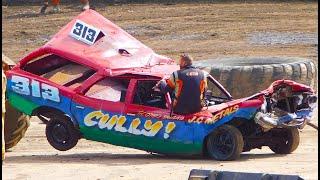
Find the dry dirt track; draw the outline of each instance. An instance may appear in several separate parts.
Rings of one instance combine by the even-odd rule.
[[[287,155],[276,155],[266,147],[261,150],[256,150],[243,154],[239,160],[230,162],[222,162],[196,157],[191,158],[181,157],[165,157],[152,155],[143,151],[120,147],[84,140],[80,140],[76,147],[66,152],[60,152],[52,148],[48,143],[44,135],[45,124],[41,124],[38,119],[33,119],[31,126],[26,136],[11,152],[7,153],[7,158],[3,167],[2,177],[5,179],[14,179],[18,180],[31,179],[78,179],[95,180],[99,179],[103,180],[116,179],[170,179],[174,180],[179,179],[187,179],[191,168],[202,169],[248,172],[270,173],[297,174],[306,179],[318,179],[318,140],[317,131],[308,126],[301,133],[301,142],[299,147],[293,154]]]
[[[122,27],[159,53],[176,59],[178,53],[185,51],[191,53],[195,58],[200,59],[228,56],[295,56],[311,58],[318,64],[317,60],[318,54],[317,49],[318,43],[303,42],[299,43],[255,44],[250,42],[251,34],[267,32],[287,33],[291,32],[313,37],[317,35],[317,3],[254,3],[246,4],[228,3],[226,4],[178,4],[170,6],[160,5],[128,5],[104,7],[99,5],[96,10]],[[242,155],[239,160],[231,162],[221,162],[197,158],[176,158],[151,155],[142,151],[108,145],[85,140],[80,140],[77,146],[72,150],[65,152],[56,151],[47,143],[44,133],[45,126],[39,123],[38,119],[34,118],[25,138],[14,148],[7,155],[2,175],[3,179],[124,179],[186,179],[191,169],[198,168],[218,170],[294,174],[298,174],[307,179],[318,179],[318,132],[307,126],[301,133],[301,142],[299,148],[292,154],[284,156],[274,154],[267,148],[252,151]],[[15,60],[43,44],[66,23],[79,13],[77,9],[70,6],[62,6],[64,14],[53,14],[38,16],[39,6],[2,7],[2,39],[3,51],[6,55]],[[313,120],[317,122],[317,117]]]
[[[292,56],[307,57],[316,60],[318,52],[317,51],[318,44],[316,39],[318,35],[317,30],[318,23],[317,18],[317,3],[308,2],[304,3],[292,2],[294,3],[245,3],[239,4],[235,3],[217,4],[178,4],[169,6],[153,4],[110,6],[98,6],[96,10],[107,18],[126,30],[140,40],[160,54],[166,55],[176,59],[181,52],[188,52],[197,59],[202,59],[226,56]],[[63,26],[79,13],[79,9],[69,5],[62,7],[63,14],[38,15],[39,6],[28,6],[2,7],[3,12],[2,17],[2,33],[3,37],[2,42],[4,52],[7,56],[16,60],[20,58],[46,42]],[[304,35],[308,37],[311,35],[316,41],[316,43],[284,43],[269,45],[251,44],[251,36],[259,33],[265,34],[268,33],[296,33]],[[295,39],[299,35],[293,35],[291,38]]]

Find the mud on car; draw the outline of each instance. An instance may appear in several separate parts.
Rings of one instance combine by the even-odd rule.
[[[293,152],[299,145],[299,133],[298,128],[303,128],[306,122],[310,121],[317,99],[313,88],[288,80],[279,80],[272,83],[270,87],[249,97],[238,99],[233,99],[226,89],[208,73],[207,77],[209,89],[206,93],[206,107],[200,112],[194,114],[182,115],[172,113],[171,109],[172,99],[169,93],[163,94],[152,89],[159,80],[168,78],[171,73],[180,68],[172,59],[159,55],[114,24],[93,10],[87,10],[80,14],[58,32],[48,43],[24,57],[14,68],[6,73],[8,79],[7,88],[7,97],[12,106],[28,115],[37,116],[46,124],[46,136],[49,143],[57,150],[65,151],[74,147],[80,138],[164,154],[205,155],[218,160],[233,160],[238,158],[240,153],[264,146],[269,146],[274,153],[287,154]]]

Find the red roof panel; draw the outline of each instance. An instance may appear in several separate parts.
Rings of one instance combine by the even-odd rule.
[[[77,62],[83,64],[90,66],[96,69],[108,69],[108,71],[118,70],[123,70],[127,69],[129,71],[138,68],[148,68],[160,64],[171,64],[175,62],[167,57],[156,54],[152,49],[146,46],[116,25],[93,10],[86,10],[80,14],[65,26],[46,44],[38,50],[48,53],[53,53]],[[73,27],[77,20],[79,20],[91,26],[101,30],[103,32],[104,36],[96,41],[93,45],[89,45],[70,36],[70,32],[72,31]],[[129,54],[120,54],[118,49],[127,51]],[[36,54],[42,54],[41,52]]]

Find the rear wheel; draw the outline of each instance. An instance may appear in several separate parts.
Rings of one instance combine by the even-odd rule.
[[[209,136],[207,140],[206,145],[207,151],[209,156],[217,160],[233,160],[239,158],[244,146],[243,138],[241,133],[236,127],[229,125],[222,125],[222,126],[213,131]]]
[[[271,130],[272,136],[276,138],[280,138],[280,141],[272,145],[269,145],[269,148],[274,152],[278,154],[289,154],[296,150],[299,144],[300,139],[299,134],[299,132],[297,128],[284,128],[282,129],[275,129]]]
[[[57,117],[49,119],[51,120],[47,123],[46,128],[46,135],[47,139],[51,146],[58,150],[63,151],[69,150],[70,149],[74,147],[77,143],[80,137],[80,134],[78,130],[69,119],[65,116],[59,116]]]

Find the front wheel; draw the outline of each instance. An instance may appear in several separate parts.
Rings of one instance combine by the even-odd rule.
[[[80,133],[79,132],[70,120],[66,117],[61,117],[57,116],[59,117],[53,118],[47,123],[46,128],[46,135],[47,139],[51,146],[58,150],[63,151],[69,150],[70,149],[74,147],[77,143],[80,137]]]
[[[272,135],[275,139],[279,139],[280,140],[276,143],[272,145],[269,145],[269,148],[274,152],[278,154],[289,154],[295,150],[296,150],[299,144],[300,139],[299,134],[299,132],[297,128],[283,128],[281,129],[272,129],[271,131]]]
[[[236,159],[240,157],[240,153],[242,152],[244,144],[243,138],[241,133],[236,127],[229,125],[221,125],[223,126],[219,127],[211,133],[208,137],[206,144],[207,151],[209,156],[217,160],[232,160]]]

